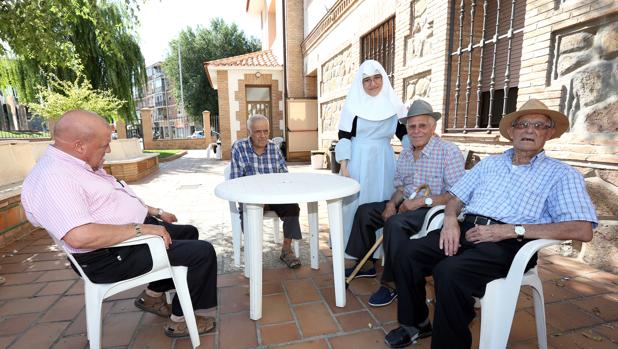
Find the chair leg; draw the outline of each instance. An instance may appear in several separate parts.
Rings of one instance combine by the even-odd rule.
[[[273,231],[273,235],[274,241],[276,244],[280,244],[281,242],[280,231],[280,227],[279,218],[272,217]]]
[[[485,295],[481,300],[481,329],[479,347],[481,349],[505,349],[507,344],[513,319],[517,298],[518,290],[514,297],[509,297],[509,293],[506,289],[506,279],[497,279],[487,284]]]
[[[101,343],[102,323],[101,312],[103,297],[99,295],[96,289],[88,289],[88,285],[85,285],[85,305],[87,329],[87,335],[89,342],[90,349],[97,349],[101,348]]]
[[[293,248],[296,259],[300,257],[299,252],[299,240],[293,240]]]
[[[189,333],[193,347],[194,348],[199,347],[200,343],[198,330],[190,294],[187,283],[187,278],[188,268],[183,266],[175,266],[171,267],[175,286],[178,297]]]
[[[547,335],[545,313],[543,290],[542,284],[538,276],[536,279],[529,283],[531,287],[533,295],[536,325],[538,345],[539,349],[547,349]]]

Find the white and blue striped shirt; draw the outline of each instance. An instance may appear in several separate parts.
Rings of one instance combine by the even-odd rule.
[[[464,213],[482,215],[510,224],[541,224],[571,221],[590,221],[595,228],[598,223],[595,209],[587,192],[582,175],[570,166],[558,160],[547,157],[543,151],[532,158],[529,164],[516,166],[512,165],[513,149],[509,149],[502,154],[489,157],[480,162],[450,189],[450,192],[465,204]]]

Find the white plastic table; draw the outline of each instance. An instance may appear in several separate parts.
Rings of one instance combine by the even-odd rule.
[[[249,248],[250,308],[250,319],[255,320],[262,318],[262,255],[263,239],[262,234],[263,208],[265,204],[307,203],[310,232],[311,264],[312,269],[318,269],[318,201],[327,200],[333,259],[332,257],[336,300],[336,306],[344,307],[346,303],[344,265],[343,227],[342,214],[342,199],[356,193],[361,189],[359,183],[352,179],[332,174],[302,173],[279,173],[241,177],[220,183],[215,189],[215,194],[218,198],[244,203],[244,224],[245,248]]]

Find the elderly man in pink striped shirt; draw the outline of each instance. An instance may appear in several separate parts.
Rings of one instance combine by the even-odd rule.
[[[152,266],[152,258],[146,245],[119,247],[108,247],[133,237],[148,234],[161,236],[166,244],[170,264],[188,266],[188,283],[200,333],[212,331],[215,327],[215,319],[203,314],[207,309],[217,306],[216,288],[217,268],[216,254],[210,242],[198,240],[198,231],[194,226],[171,224],[177,221],[175,215],[145,204],[125,183],[106,173],[102,168],[105,153],[110,152],[111,129],[104,119],[94,113],[75,109],[64,114],[54,127],[54,144],[49,146],[23,183],[22,202],[28,219],[33,225],[42,227],[59,239],[63,240],[88,277],[95,283],[109,283],[131,278],[147,272]],[[164,292],[174,287],[172,279],[152,282],[134,302],[138,308],[169,318],[164,332],[169,336],[176,337],[188,335],[182,310],[176,296],[173,301],[171,308],[166,304]]]

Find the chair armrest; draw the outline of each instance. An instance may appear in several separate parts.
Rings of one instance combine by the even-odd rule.
[[[150,251],[153,263],[153,270],[156,270],[166,266],[169,267],[169,262],[165,245],[162,237],[155,235],[141,235],[143,236],[134,237],[126,240],[120,243],[114,245],[109,247],[120,247],[144,244],[147,244]]]
[[[445,205],[438,205],[433,207],[428,210],[425,216],[424,221],[418,233],[411,236],[410,235],[410,239],[419,239],[424,237],[431,231],[439,228],[442,226],[444,218],[444,213]]]
[[[540,239],[536,239],[538,240],[533,240],[525,244],[518,252],[515,256],[512,263],[506,278],[508,284],[510,280],[517,278],[521,280],[524,273],[526,267],[531,257],[537,252],[543,248],[561,243],[561,240]]]

